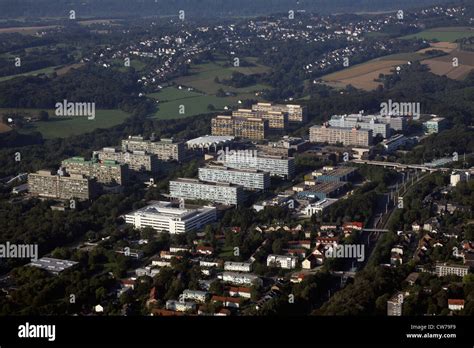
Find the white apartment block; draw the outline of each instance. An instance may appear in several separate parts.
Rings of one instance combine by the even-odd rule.
[[[294,256],[280,255],[270,254],[272,255],[268,255],[267,260],[267,266],[274,267],[276,267],[286,269],[295,269],[297,264],[298,258]]]
[[[145,151],[140,151],[136,150],[131,152],[124,152],[119,150],[115,148],[104,148],[101,150],[93,152],[93,156],[101,160],[113,160],[123,164],[128,164],[129,169],[135,171],[144,171],[157,172],[159,167],[159,161],[157,156],[149,153]]]
[[[196,308],[196,303],[188,301],[184,301],[168,300],[166,303],[166,309],[176,311],[182,312],[195,310]]]
[[[253,274],[246,273],[232,272],[226,271],[219,275],[219,278],[223,280],[225,282],[227,282],[239,285],[245,285],[262,284],[262,280],[257,276]]]
[[[247,189],[254,190],[265,190],[269,188],[270,184],[270,178],[269,173],[255,170],[251,170],[237,169],[220,166],[211,166],[199,168],[199,179],[206,182],[211,182],[218,183],[216,182],[228,183],[242,186]]]
[[[251,272],[252,270],[252,263],[250,262],[238,262],[226,261],[224,264],[224,269],[225,271],[244,272]]]
[[[272,176],[278,176],[290,179],[294,176],[295,172],[294,157],[259,155],[240,156],[235,154],[225,154],[222,161],[224,166],[237,169],[249,169],[258,170],[263,172],[267,172]]]
[[[372,130],[368,130],[353,128],[347,128],[333,127],[329,125],[325,125],[319,126],[315,125],[310,128],[310,141],[316,143],[321,143],[336,144],[340,143],[346,146],[352,146],[367,147],[371,145],[373,140],[373,134]]]
[[[185,301],[188,300],[195,301],[203,303],[207,301],[206,300],[208,296],[208,292],[204,291],[185,289],[180,297],[180,299],[181,299]]]
[[[360,127],[360,129],[368,130],[372,130],[374,136],[380,135],[384,138],[388,138],[390,135],[390,125],[385,123],[379,123],[376,117],[373,117],[368,119],[364,119],[359,115],[333,115],[329,121],[329,125],[334,127],[345,128],[349,128]]]
[[[193,200],[202,200],[229,205],[241,205],[245,200],[245,193],[242,186],[225,183],[206,183],[195,179],[180,178],[170,181],[170,196],[172,197]]]
[[[469,266],[449,264],[445,263],[437,263],[435,268],[435,272],[438,277],[446,276],[451,275],[456,275],[458,276],[463,277],[468,274],[469,270]]]
[[[132,212],[125,215],[125,222],[132,225],[136,228],[141,228],[150,227],[159,232],[167,232],[172,234],[183,233],[193,230],[199,229],[205,225],[216,221],[216,208],[206,206],[196,209],[176,208],[172,207],[170,202],[158,202]]]

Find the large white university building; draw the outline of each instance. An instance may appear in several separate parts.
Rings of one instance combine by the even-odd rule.
[[[159,232],[168,232],[172,234],[183,233],[193,230],[199,229],[205,225],[216,221],[216,208],[206,206],[194,209],[178,208],[172,207],[170,202],[160,201],[129,213],[124,216],[127,224],[131,224],[136,228],[141,228],[150,227]]]

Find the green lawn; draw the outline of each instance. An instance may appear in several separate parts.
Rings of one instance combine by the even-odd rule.
[[[189,75],[177,78],[172,81],[176,86],[164,88],[159,92],[147,95],[149,97],[159,101],[157,105],[159,109],[152,117],[163,119],[170,119],[186,117],[211,112],[208,108],[209,103],[213,105],[216,111],[224,111],[224,106],[238,106],[238,100],[256,98],[255,92],[270,88],[259,84],[242,88],[234,88],[214,81],[216,76],[221,80],[230,78],[234,71],[238,71],[244,74],[253,74],[267,72],[269,68],[256,63],[256,58],[246,56],[245,60],[257,65],[250,67],[242,67],[224,66],[227,64],[222,60],[192,66]],[[236,94],[228,97],[217,97],[216,94],[219,89]],[[180,115],[179,111],[182,104],[185,108],[185,113]],[[188,87],[195,89],[188,92]],[[176,87],[183,85],[181,90]]]
[[[61,66],[51,66],[53,67],[49,67],[21,74],[13,75],[8,76],[0,77],[0,82],[9,80],[17,77],[24,76],[30,76],[42,74],[49,74],[54,72],[56,68],[58,68]]]
[[[474,36],[474,30],[469,30],[469,27],[448,28],[435,28],[423,31],[422,32],[401,37],[403,39],[409,39],[418,38],[426,40],[437,40],[443,42],[454,42],[459,39],[467,37],[471,37]]]
[[[257,85],[239,89],[223,85],[214,81],[215,77],[217,77],[221,80],[230,78],[233,72],[237,71],[247,75],[252,74],[263,73],[269,70],[269,68],[262,65],[257,64],[255,58],[247,58],[244,59],[256,65],[252,67],[243,67],[225,66],[226,62],[222,61],[218,61],[192,66],[190,71],[190,75],[181,77],[174,80],[175,84],[180,84],[192,87],[207,94],[214,94],[221,88],[227,91],[236,92],[252,92],[252,91],[265,88],[265,86]]]
[[[74,135],[84,134],[85,133],[90,132],[98,128],[108,128],[123,123],[129,115],[123,111],[119,110],[96,110],[95,119],[90,120],[86,117],[60,117],[54,116],[54,110],[47,110],[50,115],[50,119],[47,121],[36,122],[25,125],[26,126],[19,131],[23,133],[28,133],[36,131],[42,133],[43,137],[48,139],[55,138],[65,138]],[[33,112],[41,110],[27,109],[18,109],[15,111]],[[0,109],[0,113],[7,110],[9,109]]]
[[[218,97],[214,95],[207,95],[201,94],[191,91],[183,90],[179,90],[175,87],[169,87],[163,89],[161,92],[148,95],[150,97],[161,101],[157,105],[159,110],[151,117],[162,119],[171,119],[182,118],[207,113],[213,112],[208,109],[208,105],[211,104],[214,106],[216,111],[224,111],[224,106],[238,106],[238,99],[247,99],[256,97],[251,93],[243,93],[236,96],[222,97]],[[179,113],[181,104],[184,106],[184,114]]]
[[[227,248],[223,248],[221,253],[217,256],[220,257],[230,257],[234,256],[234,251],[232,247],[225,247]]]

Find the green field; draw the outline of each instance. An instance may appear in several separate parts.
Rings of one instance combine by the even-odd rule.
[[[264,85],[255,85],[242,88],[234,88],[214,81],[216,76],[221,80],[230,78],[234,71],[238,71],[244,74],[253,74],[262,73],[268,71],[267,67],[256,64],[256,58],[246,58],[244,59],[256,65],[251,67],[241,67],[225,66],[224,61],[218,61],[192,66],[189,75],[177,78],[172,81],[175,86],[165,88],[158,92],[147,96],[159,101],[157,105],[159,109],[152,117],[163,119],[170,119],[186,117],[206,113],[213,112],[208,109],[208,105],[212,104],[216,111],[224,111],[225,106],[237,106],[239,100],[255,98],[255,92],[270,88]],[[235,95],[224,97],[217,97],[216,94],[220,88]],[[185,108],[185,113],[180,115],[179,111],[182,104]],[[184,87],[180,90],[177,86]],[[194,89],[188,91],[188,87]]]
[[[209,110],[207,105],[212,104],[216,111],[224,111],[224,106],[237,106],[239,99],[247,99],[256,97],[251,93],[242,93],[237,96],[222,97],[218,97],[214,95],[207,95],[198,93],[193,91],[179,90],[175,87],[167,87],[158,93],[150,94],[149,97],[160,101],[157,105],[159,110],[151,117],[162,119],[171,119],[182,118],[207,113],[214,112]],[[180,106],[184,105],[184,114],[180,114]]]
[[[35,122],[26,124],[19,132],[24,133],[29,133],[37,131],[41,133],[44,138],[65,138],[74,135],[84,134],[85,133],[90,132],[98,128],[108,128],[123,123],[129,115],[123,111],[119,110],[96,110],[95,119],[90,120],[86,117],[58,117],[54,116],[54,110],[47,110],[50,115],[50,119],[46,121]],[[11,111],[30,113],[35,113],[41,110],[39,109],[0,109],[0,113]]]
[[[221,80],[230,78],[233,72],[237,71],[247,75],[267,72],[270,68],[257,64],[255,58],[244,58],[248,61],[256,65],[255,66],[249,67],[241,67],[225,66],[225,62],[221,61],[212,62],[204,64],[196,65],[191,68],[190,75],[178,78],[173,81],[177,84],[180,84],[192,87],[207,94],[215,94],[220,87],[227,91],[239,93],[246,93],[265,88],[265,86],[257,85],[244,88],[235,88],[223,85],[214,81],[215,77],[217,77]]]
[[[435,28],[423,31],[419,33],[408,35],[401,38],[404,39],[410,39],[417,38],[427,40],[436,40],[442,42],[454,42],[459,39],[474,36],[474,30],[472,30],[468,27],[449,27],[445,28]]]
[[[21,74],[13,75],[8,76],[0,77],[0,82],[6,81],[17,77],[24,76],[32,76],[42,74],[50,74],[54,72],[56,68],[58,68],[61,66],[51,66],[53,67],[49,67]]]

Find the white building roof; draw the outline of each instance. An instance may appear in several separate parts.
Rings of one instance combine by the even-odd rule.
[[[213,136],[205,135],[207,136],[202,136],[198,138],[192,139],[186,142],[186,146],[190,147],[207,146],[223,144],[234,140],[236,138],[232,136]]]

